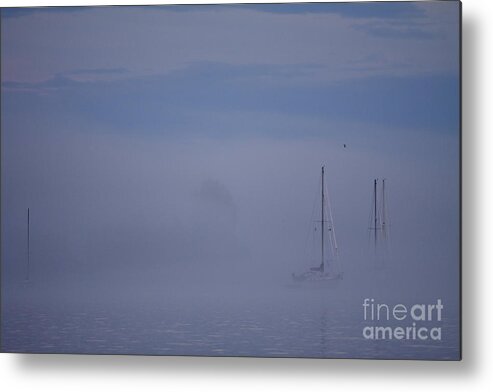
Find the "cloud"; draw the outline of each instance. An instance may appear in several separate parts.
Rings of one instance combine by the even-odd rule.
[[[256,4],[230,4],[226,5],[222,4],[194,5],[165,5],[131,6],[135,10],[145,10],[150,8],[156,12],[200,12],[209,11],[213,12],[226,10],[239,9],[244,9],[277,14],[293,14],[326,13],[335,14],[349,18],[386,18],[390,19],[417,18],[424,16],[424,12],[418,5],[411,3],[401,3],[397,4],[373,2],[375,3],[361,3],[357,4],[347,3],[312,3]],[[69,13],[87,11],[91,11],[95,7],[74,6],[72,7],[9,7],[3,8],[2,12],[3,18],[17,18],[40,13],[57,14]]]
[[[285,4],[251,4],[239,5],[239,7],[256,10],[262,12],[285,14],[329,13],[339,15],[346,18],[357,18],[400,19],[419,18],[424,16],[424,11],[412,3],[406,3],[402,2],[398,3],[372,2],[363,2],[359,3],[309,3],[305,4],[301,3]]]
[[[19,18],[36,14],[60,14],[77,12],[88,11],[90,7],[69,6],[61,7],[53,7],[2,7],[1,16],[6,19],[15,18]]]
[[[112,68],[96,68],[76,69],[61,73],[56,75],[57,77],[66,78],[77,81],[87,81],[91,82],[100,81],[108,81],[118,79],[126,78],[129,74],[129,70],[125,68],[121,67],[116,67]]]
[[[373,36],[385,39],[396,40],[429,40],[435,38],[437,34],[426,28],[407,24],[399,25],[389,25],[377,23],[369,23],[365,24],[361,24],[355,27]]]
[[[67,77],[59,76],[41,83],[20,83],[6,82],[2,84],[6,110],[29,112],[30,108],[39,108],[45,117],[66,116],[85,124],[104,125],[113,132],[127,132],[147,135],[158,134],[173,138],[187,138],[200,133],[213,137],[241,137],[246,134],[256,133],[278,137],[308,137],[319,134],[320,130],[302,125],[303,121],[310,123],[310,119],[360,122],[372,124],[405,126],[451,132],[457,130],[459,107],[459,93],[458,78],[455,74],[404,77],[378,76],[340,82],[325,82],[307,77],[312,72],[322,72],[319,68],[308,65],[304,67],[253,65],[249,66],[209,63],[195,63],[186,68],[168,74],[100,81],[77,81]],[[365,59],[362,64],[355,63],[354,67],[362,67],[372,59]],[[298,118],[296,127],[292,125],[293,118]],[[260,117],[265,122],[255,120]]]
[[[239,66],[303,66],[307,64],[322,69],[322,73],[313,70],[314,76],[332,80],[341,80],[385,73],[387,75],[413,75],[457,71],[458,30],[456,2],[443,2],[430,7],[399,3],[388,5],[377,3],[340,4],[334,5],[337,12],[319,12],[319,7],[333,6],[308,4],[300,8],[317,12],[290,12],[292,6],[279,5],[279,9],[287,12],[263,12],[263,6],[217,6],[189,7],[193,12],[171,12],[182,7],[88,7],[82,12],[47,12],[33,13],[17,18],[4,18],[2,25],[2,81],[43,81],[58,75],[74,75],[81,70],[110,70],[125,69],[127,72],[87,72],[77,77],[105,79],[157,75],[185,68],[194,63],[215,63]],[[357,71],[346,66],[372,55],[380,59]]]

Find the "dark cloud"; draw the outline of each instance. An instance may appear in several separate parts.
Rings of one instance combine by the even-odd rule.
[[[455,130],[458,119],[459,97],[458,78],[453,75],[446,76],[370,77],[338,82],[297,82],[296,76],[309,74],[315,69],[318,73],[321,68],[309,66],[293,69],[286,66],[237,66],[213,63],[192,64],[186,69],[164,75],[95,82],[80,82],[61,75],[41,83],[18,83],[6,82],[2,85],[7,90],[6,105],[18,105],[29,102],[38,106],[56,104],[59,109],[74,116],[108,124],[122,131],[134,130],[178,136],[173,130],[179,127],[181,137],[200,129],[199,121],[210,125],[218,123],[214,117],[207,116],[207,112],[222,113],[254,112],[278,114],[294,114],[326,119],[341,120],[347,119],[386,126],[404,126],[426,128],[435,127],[436,131]],[[298,136],[309,136],[305,130],[299,129]],[[216,135],[226,136],[219,125]],[[234,130],[228,130],[228,136],[238,136]],[[35,93],[51,93],[48,98]],[[211,131],[214,136],[213,127],[207,127]],[[283,136],[297,136],[289,133]]]
[[[419,18],[424,16],[424,12],[414,2],[373,2],[340,3],[300,3],[278,4],[251,4],[239,5],[238,7],[264,12],[284,14],[326,13],[331,13],[340,15],[346,18],[367,18],[400,19]]]
[[[354,28],[365,32],[373,36],[391,40],[429,40],[437,37],[437,33],[430,31],[428,27],[412,23],[405,23],[397,25],[395,24],[369,23],[356,25]]]
[[[105,75],[124,74],[129,72],[128,70],[122,67],[118,67],[120,68],[97,68],[79,69],[75,69],[64,74],[66,75]]]
[[[347,18],[378,18],[393,19],[416,18],[424,16],[424,11],[411,2],[398,2],[394,3],[376,2],[362,2],[360,3],[307,3],[263,4],[235,4],[223,5],[219,4],[203,5],[166,5],[130,6],[134,9],[151,9],[157,11],[187,12],[229,10],[234,9],[243,9],[278,14],[334,13]],[[15,18],[40,13],[60,13],[89,11],[95,8],[103,8],[100,6],[96,7],[86,6],[75,6],[71,7],[7,7],[2,9],[2,16],[6,18]]]
[[[52,6],[54,7],[6,7],[1,9],[1,14],[2,18],[18,18],[35,14],[48,14],[67,13],[80,12],[89,10],[95,7],[69,6],[62,7],[58,7]]]

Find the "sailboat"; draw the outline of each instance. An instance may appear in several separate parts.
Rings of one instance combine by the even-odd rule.
[[[340,264],[338,254],[338,248],[332,214],[328,193],[325,188],[325,167],[322,165],[321,172],[321,219],[319,222],[321,227],[320,244],[320,264],[311,268],[307,271],[297,274],[293,273],[292,277],[295,282],[312,282],[335,281],[343,279],[343,273]]]
[[[381,192],[381,197],[378,196],[378,179],[374,179],[373,184],[373,193],[369,221],[369,232],[370,238],[373,237],[373,243],[375,259],[375,267],[378,269],[384,268],[384,262],[387,256],[390,224],[389,226],[389,218],[386,203],[386,179],[382,179]]]

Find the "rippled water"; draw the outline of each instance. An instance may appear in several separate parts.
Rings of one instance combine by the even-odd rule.
[[[152,304],[130,303],[126,304],[56,305],[47,306],[28,304],[4,307],[2,325],[2,343],[4,351],[13,352],[182,355],[284,357],[441,359],[457,359],[459,355],[459,337],[457,319],[447,319],[442,322],[442,341],[371,341],[363,338],[362,329],[366,325],[361,316],[359,302],[331,298],[330,292],[318,291],[302,292],[286,288],[287,301],[267,300],[243,301],[211,298],[189,301],[178,306],[176,301],[157,301]]]

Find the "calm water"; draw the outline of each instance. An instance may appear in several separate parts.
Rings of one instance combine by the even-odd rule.
[[[140,354],[177,355],[240,356],[297,357],[455,359],[459,356],[457,320],[448,318],[441,322],[442,341],[371,341],[363,338],[362,329],[366,324],[362,318],[360,301],[336,298],[334,290],[310,290],[286,287],[276,293],[286,300],[280,301],[277,295],[265,299],[261,295],[242,300],[213,297],[181,299],[178,307],[176,299],[164,298],[151,304],[138,302],[95,304],[53,303],[48,306],[33,302],[4,307],[2,326],[3,350],[10,352]]]

